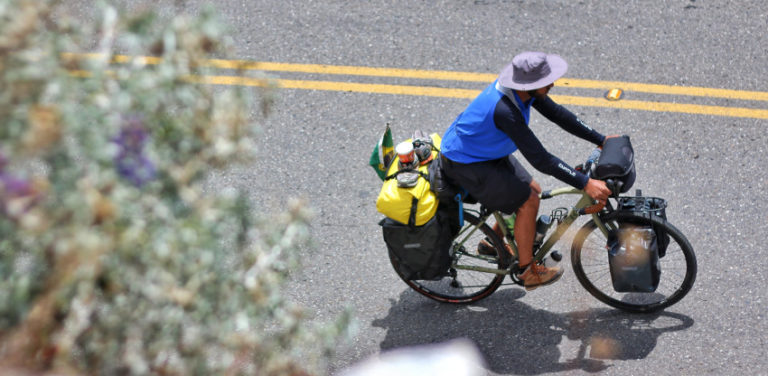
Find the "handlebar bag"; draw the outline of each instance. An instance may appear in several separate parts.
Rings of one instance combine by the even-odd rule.
[[[659,285],[661,270],[659,261],[657,236],[653,228],[649,226],[640,226],[628,223],[619,223],[619,229],[610,234],[607,245],[608,251],[610,274],[614,290],[618,292],[654,292]]]
[[[634,159],[634,152],[628,135],[610,138],[606,139],[602,152],[592,171],[592,177],[601,180],[614,179],[621,193],[626,192],[633,186],[636,177]]]

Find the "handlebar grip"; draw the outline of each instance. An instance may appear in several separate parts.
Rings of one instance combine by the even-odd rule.
[[[605,203],[597,203],[597,204],[587,207],[583,208],[578,211],[579,215],[592,214],[598,213],[600,211],[605,207]]]

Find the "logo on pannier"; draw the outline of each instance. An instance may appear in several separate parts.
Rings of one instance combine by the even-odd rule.
[[[405,244],[404,243],[403,248],[410,249],[419,248],[421,247],[421,243],[408,243],[410,244]]]

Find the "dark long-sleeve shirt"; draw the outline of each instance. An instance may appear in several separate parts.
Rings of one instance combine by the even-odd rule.
[[[586,184],[589,177],[577,171],[557,157],[547,151],[526,123],[521,111],[513,102],[513,98],[503,95],[497,104],[493,116],[495,126],[509,137],[532,166],[541,172],[552,176],[581,190]],[[549,96],[534,100],[532,107],[548,119],[566,131],[574,135],[597,145],[601,145],[605,139],[603,135],[581,122],[575,115],[564,107],[556,103]]]

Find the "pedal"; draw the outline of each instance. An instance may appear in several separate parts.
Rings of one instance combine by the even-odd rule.
[[[524,285],[523,281],[517,275],[523,271],[520,269],[518,261],[514,261],[510,268],[510,272],[509,274],[510,280],[511,280],[516,284],[522,286]]]
[[[559,262],[562,260],[563,256],[559,251],[555,250],[551,252],[550,253],[549,255],[554,261]]]

